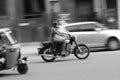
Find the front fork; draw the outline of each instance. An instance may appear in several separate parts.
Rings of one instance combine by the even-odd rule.
[[[76,46],[80,52],[81,54],[83,52],[75,40],[75,44]]]

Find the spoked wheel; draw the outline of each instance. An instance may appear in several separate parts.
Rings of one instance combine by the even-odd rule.
[[[108,49],[111,50],[118,50],[120,48],[120,44],[118,40],[114,38],[113,38],[109,40],[107,44]]]
[[[88,47],[87,46],[83,44],[79,44],[78,47],[76,46],[74,51],[74,55],[79,59],[85,59],[89,56],[90,52]]]
[[[56,59],[55,55],[52,51],[51,52],[49,48],[48,48],[44,50],[42,55],[41,56],[42,59],[47,62],[51,62],[55,60]]]

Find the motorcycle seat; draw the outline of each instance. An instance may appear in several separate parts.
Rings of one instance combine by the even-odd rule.
[[[45,41],[41,43],[45,46],[50,45],[53,43],[50,41]]]

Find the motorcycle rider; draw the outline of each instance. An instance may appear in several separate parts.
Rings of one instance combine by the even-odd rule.
[[[54,21],[52,24],[52,28],[51,37],[52,40],[57,46],[58,51],[61,51],[61,55],[63,55],[64,57],[65,53],[65,40],[69,38],[69,35],[66,33],[62,33],[64,32],[59,31],[59,26],[57,22],[58,21]]]

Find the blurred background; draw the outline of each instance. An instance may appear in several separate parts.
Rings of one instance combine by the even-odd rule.
[[[102,23],[102,24],[106,25],[107,28],[112,29],[120,29],[120,0],[0,0],[0,28],[5,28],[7,27],[12,29],[17,39],[21,44],[22,45],[21,49],[21,53],[29,58],[29,63],[33,64],[29,64],[30,70],[29,68],[29,73],[25,75],[19,75],[14,72],[10,71],[1,71],[0,74],[0,80],[13,80],[13,78],[19,80],[39,80],[37,79],[46,80],[74,80],[72,79],[81,80],[120,80],[120,76],[119,78],[120,72],[120,50],[116,51],[107,51],[101,50],[90,52],[93,53],[98,53],[96,54],[90,54],[90,56],[88,59],[80,61],[73,56],[71,56],[65,59],[61,60],[59,59],[52,63],[47,63],[43,62],[43,61],[38,54],[37,48],[39,48],[41,44],[40,42],[42,42],[49,39],[50,38],[51,28],[51,22],[54,20],[64,20],[70,23],[74,22],[95,21]],[[102,41],[100,36],[98,39],[100,38],[100,41]],[[101,32],[98,29],[97,32]],[[87,39],[85,39],[89,41],[91,40]]]
[[[109,28],[115,29],[119,29],[120,21],[120,9],[119,4],[120,6],[120,0],[0,0],[0,27],[8,27],[13,29],[17,38],[20,42],[39,42],[49,39],[50,34],[49,36],[50,31],[51,21],[59,18],[58,14],[69,14],[69,22],[73,22],[88,21],[96,21],[109,25]]]

